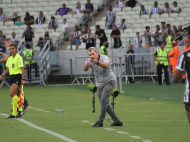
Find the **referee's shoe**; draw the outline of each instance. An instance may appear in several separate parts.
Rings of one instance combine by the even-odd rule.
[[[120,122],[114,122],[109,126],[123,126],[123,124],[120,120]]]
[[[16,117],[17,118],[18,118],[25,114],[25,112],[23,111],[19,111]]]

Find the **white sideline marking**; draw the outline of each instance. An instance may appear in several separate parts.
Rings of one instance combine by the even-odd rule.
[[[143,142],[154,142],[150,140],[143,140],[143,138],[139,136],[132,136],[132,135],[130,135],[129,133],[123,131],[115,131],[115,129],[112,128],[104,128],[106,130],[118,132],[117,133],[122,134],[122,135],[125,134],[125,135],[129,135],[131,138],[134,138],[134,139],[141,139]],[[92,123],[90,123],[90,121],[87,120],[82,120],[82,122],[84,122],[84,123],[92,124]],[[94,124],[94,123],[93,124]]]
[[[151,142],[153,141],[147,140],[143,140],[143,142]]]
[[[156,99],[154,98],[150,98],[150,100]]]
[[[108,128],[104,128],[104,129],[112,131],[116,129]]]
[[[115,131],[120,134],[124,134],[128,135],[129,133],[121,131]]]
[[[45,110],[32,107],[30,108],[43,112],[51,112],[49,111],[45,111]]]
[[[136,139],[141,139],[141,137],[137,136],[129,136]]]
[[[71,139],[63,135],[56,133],[52,131],[38,126],[34,124],[23,119],[17,118],[19,119],[14,119],[17,120],[29,126],[34,128],[45,132],[55,136],[59,138],[68,142],[78,142],[76,141]],[[9,115],[2,113],[0,113],[0,115],[7,117],[9,116]]]

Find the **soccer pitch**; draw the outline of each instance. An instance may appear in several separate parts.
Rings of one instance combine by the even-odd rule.
[[[12,107],[11,104],[11,98],[9,95],[9,89],[6,87],[0,89],[1,100],[0,115],[0,142],[12,142],[16,141],[23,142],[59,142],[64,141],[73,142],[77,141],[78,142],[186,142],[190,141],[190,127],[188,123],[184,107],[183,101],[184,84],[171,84],[169,87],[164,84],[160,86],[155,83],[139,83],[134,84],[123,85],[125,93],[119,95],[116,99],[115,111],[122,121],[124,125],[123,127],[110,127],[111,121],[104,120],[104,127],[100,128],[93,128],[91,127],[96,121],[99,115],[99,110],[100,106],[96,92],[96,112],[92,114],[92,93],[88,90],[86,85],[65,86],[27,87],[24,88],[25,95],[32,108],[28,110],[24,116],[19,119],[5,119]],[[64,113],[56,113],[54,109],[64,109]],[[112,97],[110,97],[110,104],[112,101]]]

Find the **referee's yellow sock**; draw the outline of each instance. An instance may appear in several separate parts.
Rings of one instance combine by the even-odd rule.
[[[22,105],[19,109],[18,107],[19,111],[23,111]]]
[[[15,116],[17,115],[17,108],[18,96],[16,94],[12,99],[12,104],[13,110],[12,115]]]

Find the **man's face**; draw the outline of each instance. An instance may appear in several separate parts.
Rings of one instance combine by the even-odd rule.
[[[161,46],[162,50],[165,46],[165,43],[162,43]]]
[[[128,50],[132,50],[132,46],[130,44],[128,47]]]
[[[90,3],[90,0],[87,0],[87,3]]]
[[[158,3],[156,2],[154,2],[154,7],[157,7]]]
[[[167,29],[171,29],[171,28],[170,24],[168,27],[167,25]]]
[[[164,29],[165,25],[165,24],[163,23],[161,24]]]
[[[181,24],[180,26],[179,24],[178,29],[182,29]]]
[[[99,31],[98,27],[97,29],[96,27],[96,31]]]
[[[141,10],[144,11],[144,6],[141,6]]]
[[[185,42],[186,47],[189,47],[190,43],[189,45],[189,42]]]
[[[4,41],[4,45],[6,49],[11,45],[11,43],[7,41]]]
[[[76,3],[77,7],[80,7],[80,3]]]
[[[12,36],[15,37],[15,33],[12,33]]]
[[[54,22],[56,20],[53,18],[51,18],[51,21]]]
[[[159,26],[157,24],[156,29],[159,30]]]
[[[62,7],[65,8],[66,6],[66,4],[62,4]]]
[[[149,32],[150,28],[147,28],[147,32]]]
[[[91,52],[88,51],[89,58],[93,61],[94,61],[94,59],[98,60],[99,53],[94,51],[95,50],[91,50]]]
[[[178,5],[174,2],[173,5],[175,7]]]
[[[90,29],[88,29],[87,32],[89,35],[91,33]]]
[[[0,14],[2,14],[2,9],[0,9]]]
[[[115,26],[113,26],[113,30],[117,30],[117,27]]]

